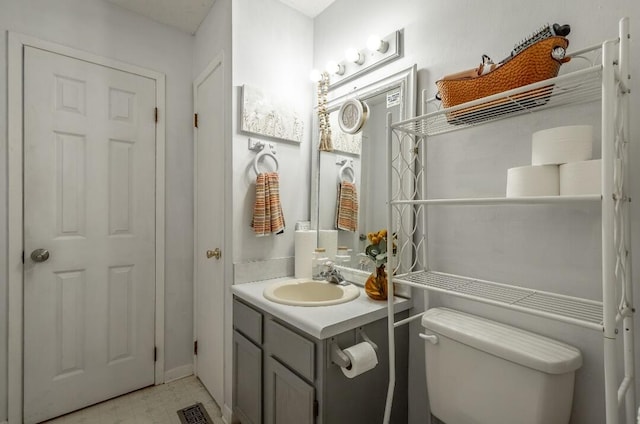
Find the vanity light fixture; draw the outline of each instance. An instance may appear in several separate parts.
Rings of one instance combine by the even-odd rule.
[[[358,50],[354,48],[348,48],[345,52],[345,59],[350,62],[352,62],[358,65],[362,65],[365,61],[365,56]]]
[[[343,64],[333,61],[328,61],[326,65],[325,69],[329,74],[334,75],[343,75],[345,71],[345,67]]]
[[[360,76],[376,68],[395,60],[403,55],[402,46],[403,30],[397,30],[383,38],[376,35],[371,35],[366,42],[366,48],[359,49],[355,48],[350,48],[345,51],[345,58],[341,61],[329,61],[326,65],[326,73],[330,75],[329,82],[330,87],[336,87],[350,80]],[[314,70],[310,76],[311,80],[316,83],[320,81],[322,71]]]
[[[385,41],[379,36],[375,34],[369,36],[367,43],[367,48],[371,51],[376,51],[381,53],[385,53],[389,47],[389,43]]]

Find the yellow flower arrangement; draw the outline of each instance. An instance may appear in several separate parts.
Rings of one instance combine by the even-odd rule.
[[[369,239],[370,243],[365,249],[365,254],[376,264],[376,268],[380,267],[386,263],[387,255],[387,229],[382,229],[377,232],[371,232],[367,234],[367,238]]]

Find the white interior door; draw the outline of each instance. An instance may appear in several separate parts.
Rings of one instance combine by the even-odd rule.
[[[38,422],[154,383],[155,229],[155,80],[31,47],[25,47],[24,60],[24,422]],[[49,251],[48,260],[41,262],[30,256],[37,248]]]
[[[195,181],[195,274],[196,281],[195,292],[195,335],[198,345],[198,352],[196,358],[196,374],[219,405],[223,405],[224,367],[224,262],[228,257],[224,249],[225,216],[223,203],[225,186],[224,162],[225,154],[224,125],[224,70],[222,60],[215,60],[212,64],[194,83],[195,110],[198,117],[198,124],[196,130],[195,164],[196,168]],[[211,256],[218,248],[221,255]]]

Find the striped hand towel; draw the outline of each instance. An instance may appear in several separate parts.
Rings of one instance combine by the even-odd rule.
[[[357,230],[358,222],[358,198],[355,184],[345,181],[338,184],[338,193],[336,213],[336,228],[342,230],[355,232]]]
[[[280,234],[284,233],[285,223],[279,195],[279,176],[277,172],[271,172],[267,173],[261,173],[257,176],[256,183],[256,196],[251,226],[254,230],[257,236],[266,236],[270,234]]]

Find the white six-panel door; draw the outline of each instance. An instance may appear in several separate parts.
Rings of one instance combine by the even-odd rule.
[[[216,58],[194,83],[195,110],[198,114],[198,126],[195,131],[196,140],[195,155],[195,257],[195,336],[198,343],[198,352],[195,363],[196,374],[219,405],[224,405],[224,300],[225,296],[224,273],[224,261],[229,259],[223,245],[226,228],[224,211],[225,175],[224,104],[224,63],[221,56]],[[221,255],[212,256],[218,248]]]
[[[25,47],[24,68],[24,423],[38,422],[154,383],[155,233],[155,80],[31,47]],[[37,249],[47,249],[50,258],[43,262],[32,259],[30,254]]]

